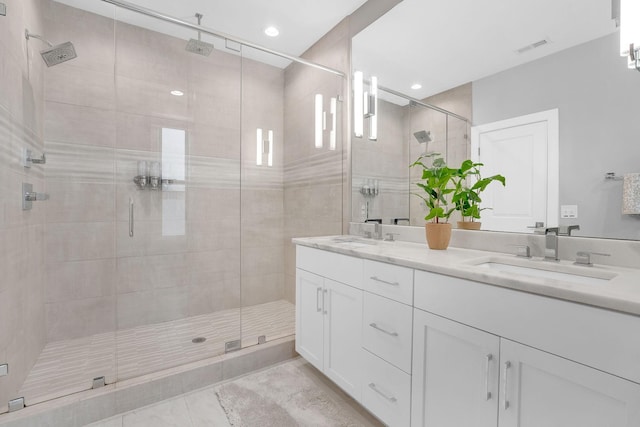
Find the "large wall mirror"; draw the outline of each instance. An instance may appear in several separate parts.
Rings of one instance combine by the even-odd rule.
[[[615,18],[619,12],[615,0],[531,0],[511,2],[505,0],[436,2],[420,0],[404,0],[353,38],[353,67],[368,76],[376,76],[379,84],[390,91],[379,90],[377,141],[367,138],[367,125],[362,138],[352,137],[352,219],[356,222],[374,218],[390,223],[421,226],[424,222],[420,204],[410,196],[412,177],[408,165],[426,148],[419,135],[429,140],[427,150],[441,152],[452,166],[475,155],[471,150],[479,129],[508,120],[554,111],[557,118],[557,148],[548,170],[536,170],[558,180],[548,196],[552,198],[547,223],[563,225],[580,224],[577,236],[640,240],[640,215],[622,213],[624,174],[640,173],[640,72],[627,68],[627,59],[620,56],[619,32]],[[523,152],[503,168],[513,174],[520,170],[513,165],[528,159],[529,153]],[[422,104],[432,104],[455,114],[449,115],[427,108]],[[507,177],[507,184],[522,177]]]

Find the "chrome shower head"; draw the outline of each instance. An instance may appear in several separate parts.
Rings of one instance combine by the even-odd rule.
[[[431,142],[432,140],[430,131],[422,130],[417,132],[416,133],[415,131],[414,136],[418,142],[419,143],[421,144]]]
[[[185,50],[194,53],[205,56],[209,56],[214,49],[214,45],[203,41],[194,39],[190,39],[186,45]]]
[[[194,53],[204,56],[209,56],[214,49],[214,45],[210,43],[205,42],[201,40],[201,34],[198,30],[198,39],[190,39],[186,45],[185,50]],[[198,25],[200,26],[203,15],[197,12],[195,15],[198,21]]]
[[[40,52],[43,59],[47,66],[50,67],[75,58],[77,57],[77,55],[73,45],[71,42],[67,42],[50,47],[52,48],[44,50]]]
[[[30,33],[28,30],[25,30],[25,37],[28,41],[31,37],[37,39],[47,44],[49,48],[41,51],[40,53],[46,65],[50,67],[75,58],[77,57],[75,49],[71,42],[67,42],[53,46],[53,44],[39,35]]]

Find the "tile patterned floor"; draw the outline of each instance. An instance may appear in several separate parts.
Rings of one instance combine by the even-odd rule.
[[[226,414],[220,405],[216,395],[219,384],[189,393],[152,405],[122,414],[90,425],[92,427],[146,427],[150,426],[159,427],[169,426],[184,427],[202,427],[206,426],[225,427],[230,427]],[[350,416],[351,420],[350,426],[377,427],[384,426],[357,403],[303,359],[299,358],[285,363],[296,364],[307,378],[311,379],[330,399]],[[276,426],[263,426],[267,427],[278,427]]]
[[[240,309],[234,309],[163,323],[143,326],[115,332],[95,335],[78,339],[53,342],[46,345],[20,391],[26,403],[30,405],[91,388],[93,378],[104,375],[107,383],[135,377],[211,357],[223,353],[225,342],[238,339],[241,332],[243,347],[257,344],[258,336],[265,335],[268,341],[295,334],[295,306],[287,301],[281,300]],[[192,343],[193,337],[206,337],[206,342],[198,344]]]

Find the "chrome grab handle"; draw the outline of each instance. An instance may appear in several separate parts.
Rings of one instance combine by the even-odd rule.
[[[371,276],[370,279],[378,282],[393,286],[399,286],[399,283],[397,282],[392,282],[386,281],[377,277],[378,276]]]
[[[49,195],[45,193],[29,192],[25,192],[24,196],[24,200],[27,201],[33,202],[34,201],[40,201],[47,200],[49,199]]]
[[[30,161],[33,164],[46,164],[46,156],[44,152],[40,158],[33,158],[31,157],[26,160]]]
[[[134,205],[133,200],[130,196],[129,201],[129,236],[132,237],[134,236]]]
[[[388,335],[396,337],[399,335],[397,332],[391,332],[377,326],[376,323],[370,323],[369,326]]]
[[[503,401],[503,406],[504,410],[508,409],[510,405],[508,400],[507,397],[508,375],[508,371],[511,366],[511,362],[508,361],[504,363],[503,388],[504,388]]]
[[[318,287],[317,289],[316,298],[317,299],[316,304],[317,308],[317,312],[321,312],[322,311],[322,307],[320,305],[320,295],[322,292],[322,287]]]
[[[323,313],[325,314],[329,313],[328,312],[326,308],[325,301],[325,296],[327,295],[328,291],[326,288],[323,292],[323,302],[322,300]]]
[[[492,394],[489,387],[490,373],[490,366],[492,359],[493,361],[493,356],[492,354],[488,354],[484,357],[486,357],[485,381],[485,400],[490,400],[492,396]]]
[[[388,396],[377,388],[375,383],[369,383],[368,386],[374,391],[383,397],[387,400],[393,403],[397,402],[397,400],[396,398],[392,396]]]

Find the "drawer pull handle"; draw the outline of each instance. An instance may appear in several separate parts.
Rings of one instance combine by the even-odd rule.
[[[399,335],[397,332],[391,332],[377,326],[376,323],[370,323],[369,326],[379,331],[391,336],[396,337]]]
[[[508,385],[508,372],[511,367],[511,362],[508,361],[504,363],[504,370],[503,381],[504,389],[503,406],[504,410],[507,410],[510,406],[508,399],[507,389]]]
[[[383,397],[387,400],[393,403],[397,402],[397,400],[396,398],[392,396],[388,396],[377,388],[375,383],[369,383],[369,388],[370,388],[377,393]]]
[[[317,288],[316,299],[317,312],[321,312],[322,310],[322,308],[320,304],[320,296],[322,293],[322,287],[319,287]]]
[[[485,400],[490,400],[492,396],[492,394],[489,387],[490,387],[489,383],[490,377],[490,369],[491,361],[493,360],[493,356],[492,354],[488,354],[485,356],[486,360],[485,382]]]
[[[370,279],[374,281],[382,283],[393,286],[399,286],[399,283],[397,282],[392,282],[386,281],[377,277],[378,276],[371,276]]]

